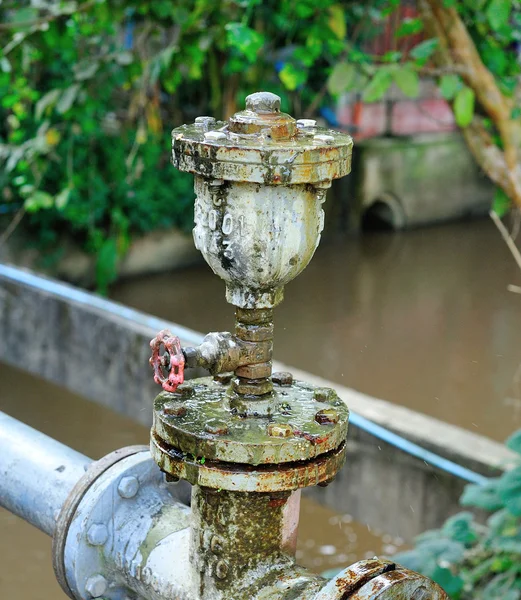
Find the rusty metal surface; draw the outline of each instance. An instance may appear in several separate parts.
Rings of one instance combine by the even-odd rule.
[[[176,394],[161,392],[155,400],[153,430],[155,436],[183,453],[190,454],[200,459],[252,465],[275,464],[309,460],[336,449],[344,442],[347,434],[349,412],[345,404],[332,390],[327,402],[315,400],[316,389],[311,385],[295,380],[290,387],[275,385],[273,393],[266,402],[270,403],[267,417],[259,407],[259,416],[243,417],[240,408],[241,398],[235,398],[227,385],[208,377],[191,380],[178,387]],[[212,434],[206,428],[207,423],[223,423],[228,431]],[[168,408],[173,404],[183,406],[186,410],[181,414],[173,414]],[[281,426],[287,432],[282,435],[272,429],[274,425]],[[230,409],[231,402],[235,407]]]
[[[439,586],[429,579],[419,574],[404,568],[399,565],[384,559],[376,558],[360,561],[352,565],[340,573],[327,583],[316,596],[313,600],[448,600],[448,596]]]
[[[187,480],[190,484],[216,489],[247,492],[267,492],[290,491],[329,482],[341,468],[345,461],[345,445],[313,460],[279,464],[254,466],[220,462],[194,457],[178,451],[175,447],[169,446],[152,433],[150,448],[152,455],[162,470],[176,478]]]
[[[232,116],[229,123],[217,121],[208,117],[198,118],[193,125],[184,125],[173,130],[173,162],[176,168],[210,179],[278,185],[313,184],[341,177],[349,173],[351,167],[352,139],[349,135],[332,130],[317,127],[316,122],[309,120],[297,121],[289,115],[280,112],[280,97],[266,92],[258,92],[247,97],[245,110]]]

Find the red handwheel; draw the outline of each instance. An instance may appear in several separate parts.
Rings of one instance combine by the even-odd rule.
[[[154,370],[154,381],[162,386],[165,391],[171,392],[175,392],[178,386],[184,382],[184,373],[185,359],[182,352],[179,338],[167,330],[162,330],[150,343],[152,351],[152,355],[149,361]],[[161,347],[164,346],[164,354],[161,354]]]

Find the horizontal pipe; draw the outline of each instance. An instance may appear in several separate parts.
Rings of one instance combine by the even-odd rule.
[[[93,460],[0,411],[0,505],[50,535],[54,534],[56,517],[71,490],[84,473],[86,468]]]

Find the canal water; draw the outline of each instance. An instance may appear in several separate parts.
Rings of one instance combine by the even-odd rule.
[[[370,394],[501,440],[521,425],[521,297],[507,291],[507,284],[520,284],[521,275],[492,224],[485,220],[408,232],[368,235],[358,239],[331,241],[321,246],[307,270],[286,288],[286,299],[276,311],[275,357],[281,361]],[[0,365],[0,409],[94,458],[125,445],[147,442],[146,429],[112,412],[37,379]],[[203,264],[183,271],[125,281],[113,287],[111,296],[118,301],[203,332],[232,328],[234,311],[225,303],[223,283]],[[344,565],[373,554],[390,554],[404,542],[354,522],[349,514],[338,515],[305,499],[303,503],[298,550],[299,561],[317,572]],[[0,555],[3,561],[0,573],[0,598],[51,600],[64,598],[53,578],[50,555],[50,539],[7,512],[0,510]]]
[[[307,269],[286,287],[285,301],[275,310],[275,358],[282,362],[372,395],[410,408],[501,441],[521,425],[521,295],[507,291],[508,284],[521,285],[521,273],[493,224],[485,219],[399,233],[377,233],[321,244]],[[233,325],[233,310],[224,300],[224,283],[203,264],[193,268],[121,282],[112,289],[112,298],[141,310],[204,332],[230,329]]]

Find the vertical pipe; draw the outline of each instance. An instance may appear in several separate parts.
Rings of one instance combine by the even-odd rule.
[[[73,487],[85,472],[85,466],[91,463],[91,459],[5,414],[0,411],[0,505],[20,517],[29,522],[44,532],[52,536],[55,529],[55,518]]]

